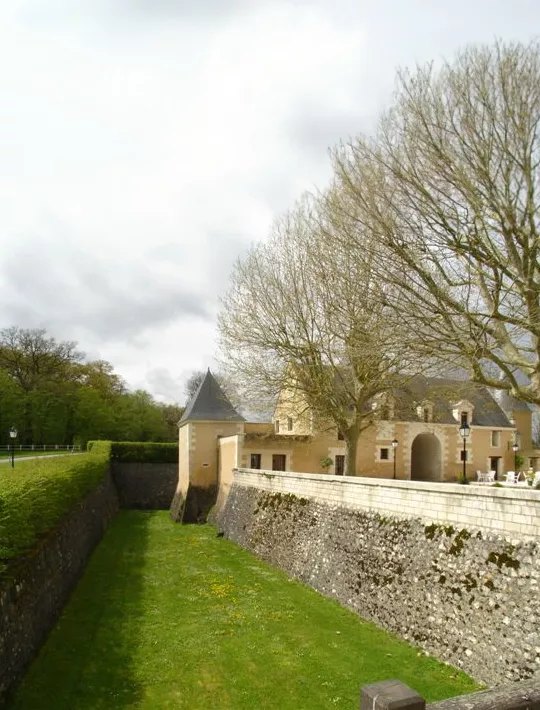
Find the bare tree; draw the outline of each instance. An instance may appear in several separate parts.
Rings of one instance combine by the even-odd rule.
[[[437,71],[433,66],[399,74],[395,106],[382,117],[375,138],[357,137],[334,151],[336,180],[343,197],[342,210],[357,222],[357,229],[349,243],[360,253],[366,232],[378,238],[380,275],[392,286],[386,299],[400,323],[408,326],[419,352],[429,360],[442,359],[466,368],[477,383],[505,390],[528,403],[540,404],[540,327],[539,198],[540,46],[498,43],[491,47],[469,48]]]
[[[323,196],[319,199],[307,198],[288,214],[276,222],[270,239],[253,247],[246,257],[235,265],[230,289],[224,300],[219,322],[222,351],[230,373],[238,384],[245,401],[255,408],[261,401],[275,400],[286,392],[288,400],[297,413],[301,403],[322,422],[338,429],[343,435],[347,448],[347,474],[355,475],[357,442],[360,432],[369,426],[377,415],[372,405],[374,399],[392,388],[403,356],[392,347],[392,335],[386,326],[383,301],[380,294],[381,283],[369,272],[369,258],[358,259],[334,236],[342,227],[331,210],[332,201]]]

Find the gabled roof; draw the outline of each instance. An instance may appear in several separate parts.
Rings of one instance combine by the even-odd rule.
[[[201,421],[245,421],[243,417],[237,412],[211,373],[209,368],[206,374],[187,406],[179,423],[196,420]]]
[[[472,425],[482,426],[505,427],[510,428],[512,425],[502,408],[486,388],[470,382],[446,378],[436,378],[417,375],[409,380],[406,385],[395,391],[395,419],[400,419],[404,421],[420,421],[416,408],[422,401],[429,400],[433,403],[433,422],[448,424],[456,423],[452,413],[453,405],[460,400],[468,400],[473,406]]]

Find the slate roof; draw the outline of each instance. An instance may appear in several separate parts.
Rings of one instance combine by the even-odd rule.
[[[211,373],[209,368],[206,374],[193,396],[187,405],[179,424],[189,421],[245,421],[244,417],[239,414],[233,406]]]
[[[505,391],[500,391],[499,395],[497,399],[502,409],[509,415],[512,411],[531,411],[531,407],[525,402],[521,400],[518,400],[511,395]]]
[[[430,378],[420,375],[414,377],[404,386],[395,391],[395,409],[394,416],[396,420],[407,421],[421,421],[416,408],[427,400],[433,404],[433,422],[448,424],[457,423],[452,414],[453,404],[461,400],[467,400],[474,406],[471,425],[495,427],[512,427],[510,420],[494,398],[486,388],[474,384],[468,381],[445,378]]]

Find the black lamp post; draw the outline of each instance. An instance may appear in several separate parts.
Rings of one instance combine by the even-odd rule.
[[[14,467],[14,450],[15,440],[18,434],[17,429],[13,426],[12,426],[9,432],[11,439],[11,463],[13,469]]]
[[[459,433],[463,440],[463,450],[462,454],[463,468],[463,477],[462,484],[468,484],[466,469],[467,455],[466,441],[470,433],[470,428],[467,422],[463,422],[459,430]]]
[[[519,449],[519,447],[517,443],[515,443],[512,445],[512,449],[514,453],[514,470],[516,474],[517,472],[517,467],[518,469],[517,462],[517,453]]]
[[[399,442],[395,438],[392,442],[393,454],[393,479],[396,479],[396,450],[398,446]]]

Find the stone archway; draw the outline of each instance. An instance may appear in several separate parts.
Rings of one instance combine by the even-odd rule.
[[[426,432],[416,436],[412,444],[411,459],[411,480],[432,481],[442,481],[441,445],[437,437],[433,434]]]

